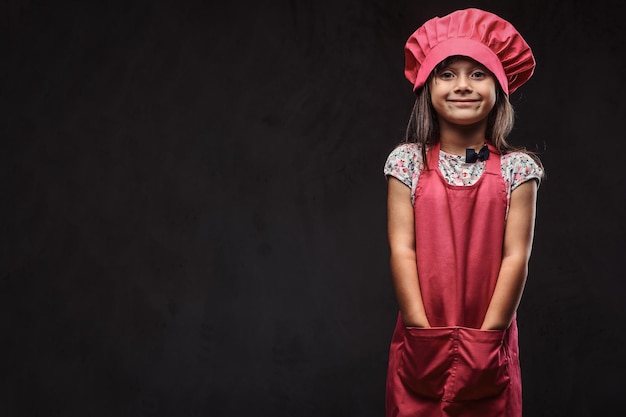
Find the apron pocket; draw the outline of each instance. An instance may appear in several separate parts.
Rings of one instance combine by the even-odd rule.
[[[452,329],[446,328],[417,328],[410,327],[405,328],[403,348],[400,353],[400,361],[398,371],[401,381],[414,393],[426,397],[438,399],[442,398],[446,381],[449,375],[452,362],[451,352],[452,348]]]
[[[502,393],[507,387],[509,383],[508,366],[506,347],[503,342],[505,330],[486,331],[475,329],[459,328],[454,377],[454,387],[450,393],[453,401],[477,400],[496,396]]]

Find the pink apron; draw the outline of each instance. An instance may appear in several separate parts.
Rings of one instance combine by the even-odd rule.
[[[521,417],[521,377],[518,353],[518,333],[515,319],[506,331],[479,331],[495,287],[501,262],[507,201],[505,186],[501,173],[500,154],[489,144],[490,153],[484,173],[473,186],[455,186],[447,183],[438,167],[440,145],[435,145],[428,151],[429,169],[421,171],[415,195],[415,218],[417,265],[420,285],[427,316],[432,328],[426,329],[405,327],[399,314],[391,343],[386,394],[386,417]]]

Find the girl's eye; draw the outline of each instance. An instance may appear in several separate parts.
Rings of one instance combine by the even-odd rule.
[[[441,73],[440,74],[440,78],[445,79],[449,79],[453,77],[453,74],[449,71],[445,71]]]
[[[472,74],[473,79],[474,78],[483,78],[487,75],[483,72],[481,71],[477,71]]]

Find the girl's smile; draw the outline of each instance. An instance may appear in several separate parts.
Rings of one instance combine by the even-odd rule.
[[[478,103],[480,101],[478,100],[449,100],[451,103],[459,107],[469,107],[473,105],[474,103]]]

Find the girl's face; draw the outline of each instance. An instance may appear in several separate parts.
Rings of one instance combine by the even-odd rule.
[[[430,82],[430,91],[432,104],[438,116],[440,125],[458,125],[467,126],[482,122],[486,123],[487,117],[494,106],[496,101],[496,80],[486,68],[479,63],[469,58],[458,58],[434,73]]]

